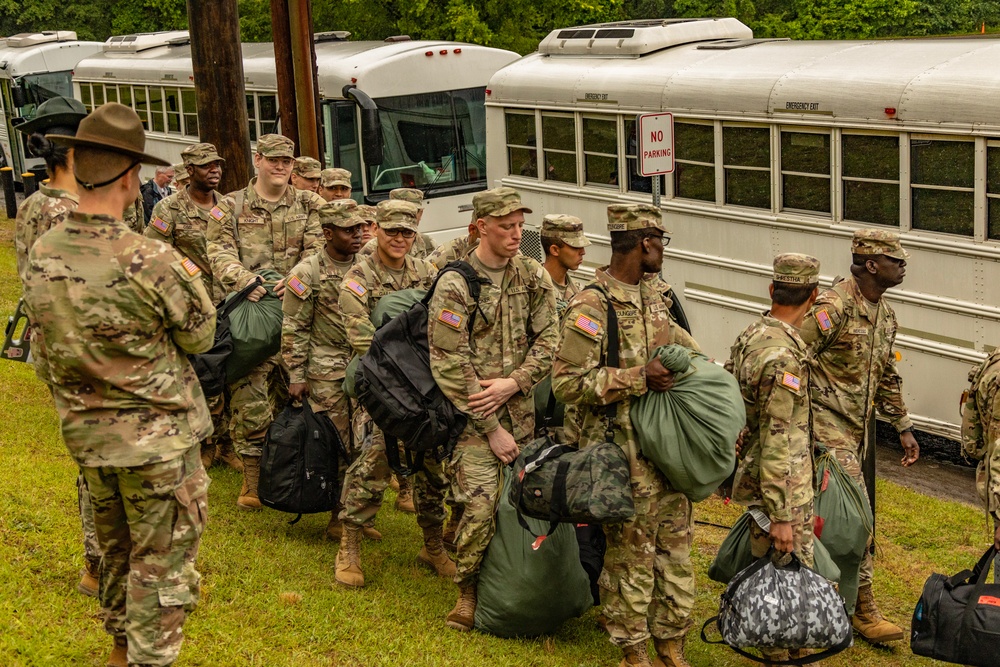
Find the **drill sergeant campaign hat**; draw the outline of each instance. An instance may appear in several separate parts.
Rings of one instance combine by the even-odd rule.
[[[300,177],[308,179],[319,179],[321,176],[321,166],[318,160],[307,156],[302,156],[294,159],[293,173]]]
[[[43,102],[37,107],[35,117],[30,120],[19,118],[11,118],[11,124],[19,131],[29,135],[36,132],[58,134],[74,136],[79,124],[87,115],[86,109],[82,103],[74,98],[60,97],[54,97]]]
[[[285,157],[294,158],[294,144],[292,140],[282,135],[274,134],[267,134],[260,137],[257,142],[256,152],[264,157],[275,158]]]
[[[321,171],[321,187],[329,188],[337,186],[341,186],[351,188],[351,180],[352,174],[348,170],[340,168],[329,168]]]
[[[377,208],[376,221],[381,229],[405,229],[417,231],[416,217],[419,209],[414,203],[398,200],[385,200],[378,203]]]
[[[389,195],[389,199],[394,200],[398,200],[411,202],[419,207],[423,207],[424,194],[422,190],[411,188],[397,188],[390,191]]]
[[[796,253],[784,253],[775,257],[773,261],[773,282],[805,286],[818,284],[820,263],[818,259],[808,255]]]
[[[657,229],[666,234],[670,233],[663,223],[662,214],[659,208],[651,205],[643,204],[626,205],[622,204],[612,204],[607,207],[608,225],[608,231],[613,233],[644,229]]]
[[[592,243],[586,236],[583,229],[583,223],[581,219],[571,215],[561,214],[548,214],[543,219],[540,234],[541,238],[555,238],[572,247],[579,249],[587,246]]]
[[[474,214],[477,219],[484,218],[488,216],[501,217],[518,210],[528,213],[533,212],[530,208],[521,203],[521,198],[517,191],[509,187],[501,187],[476,193],[473,198],[473,206]]]
[[[120,178],[137,164],[144,163],[159,166],[171,166],[167,161],[145,153],[146,136],[139,116],[129,107],[116,103],[106,103],[96,109],[80,122],[76,133],[73,137],[57,134],[46,134],[46,138],[54,142],[72,146],[89,148],[119,154],[129,158],[134,162],[127,168],[121,171],[113,163],[83,175],[73,172],[78,184],[85,189],[91,190],[111,184]]]
[[[226,161],[219,155],[215,146],[210,143],[198,143],[187,147],[180,153],[184,164],[180,166],[180,171],[184,171],[184,167],[188,165],[200,166],[219,161],[224,162]],[[179,170],[175,164],[175,171]]]
[[[852,254],[865,255],[885,255],[896,259],[905,260],[909,258],[909,253],[902,248],[898,233],[876,229],[860,229],[854,232],[852,240]]]
[[[322,227],[328,227],[332,226],[344,228],[350,228],[365,222],[358,214],[358,205],[353,199],[340,199],[327,202],[317,209],[320,222]]]

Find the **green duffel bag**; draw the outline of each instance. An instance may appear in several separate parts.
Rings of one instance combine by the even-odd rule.
[[[744,512],[733,525],[709,567],[708,576],[713,580],[727,585],[733,577],[755,561],[752,555],[750,539],[750,525],[754,520],[750,512]],[[813,539],[814,570],[832,582],[839,582],[841,574],[839,569],[826,548],[819,540]]]
[[[841,574],[839,591],[844,600],[849,614],[853,614],[857,598],[860,568],[873,532],[873,517],[867,495],[860,486],[844,469],[832,452],[824,451],[815,459],[816,481],[817,485],[814,502],[814,514],[816,518],[816,536],[828,550],[830,557],[840,569]]]
[[[426,296],[426,290],[420,289],[406,289],[387,294],[380,299],[371,313],[370,318],[376,329],[400,314],[409,310]],[[350,398],[357,398],[355,387],[355,376],[359,361],[359,357],[354,354],[345,372],[345,376],[342,387],[345,392]]]
[[[265,295],[255,302],[245,300],[234,308],[229,314],[230,331],[233,339],[233,349],[226,361],[226,377],[229,384],[246,376],[256,367],[280,351],[281,331],[283,317],[282,302],[273,292],[273,288],[283,277],[279,272],[271,270],[262,270],[259,275],[264,279]],[[226,297],[223,304],[236,297],[237,293],[232,293]]]
[[[515,508],[509,498],[513,472],[506,467],[496,518],[496,529],[484,556],[478,578],[475,628],[502,637],[528,637],[553,633],[568,619],[580,616],[593,604],[589,577],[581,565],[575,529],[571,524],[562,523],[546,538],[539,542],[530,531],[522,528]],[[548,529],[547,522],[523,518],[536,534]]]
[[[732,375],[703,355],[678,345],[658,347],[654,352],[666,368],[675,374],[674,386],[667,392],[649,391],[631,403],[630,414],[642,454],[653,462],[667,478],[674,489],[685,494],[694,503],[711,495],[734,470],[736,461],[735,442],[745,423],[745,409],[738,383]]]

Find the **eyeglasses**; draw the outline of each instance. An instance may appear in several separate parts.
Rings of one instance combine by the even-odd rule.
[[[656,239],[660,240],[663,247],[667,247],[671,241],[671,237],[664,235],[660,235],[650,234],[644,238]]]
[[[401,228],[397,228],[387,229],[383,228],[383,230],[387,236],[391,237],[395,237],[401,235],[405,239],[413,239],[417,232],[414,230]]]

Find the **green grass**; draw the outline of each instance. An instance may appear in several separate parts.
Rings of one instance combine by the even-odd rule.
[[[386,537],[382,544],[365,543],[361,552],[368,585],[358,592],[334,586],[335,545],[321,539],[328,517],[314,514],[289,527],[286,515],[271,511],[248,515],[234,509],[240,475],[215,467],[210,492],[210,519],[197,566],[204,576],[202,603],[185,626],[186,639],[178,666],[344,666],[581,667],[617,665],[621,655],[595,626],[596,610],[568,623],[553,637],[529,640],[504,640],[478,633],[460,634],[446,629],[443,620],[456,598],[456,587],[415,564],[420,536],[413,517],[393,511],[391,491],[376,524]],[[44,665],[103,666],[111,640],[103,633],[97,602],[74,592],[83,558],[75,496],[75,467],[59,437],[58,424],[48,393],[26,364],[1,361],[0,376],[0,520],[0,666],[9,667]],[[971,565],[990,541],[983,513],[967,506],[927,498],[882,480],[877,487],[880,511],[876,590],[885,615],[907,627],[925,578],[933,571],[953,573]],[[694,618],[698,624],[714,613],[722,587],[706,578],[707,567],[726,533],[719,528],[699,525],[695,530],[698,595]],[[933,664],[911,655],[905,641],[881,650],[862,643],[823,664],[879,666]],[[10,238],[10,222],[0,218],[0,314],[12,313],[19,293]],[[692,631],[686,650],[691,664],[701,667],[751,664],[723,647],[704,645]],[[741,510],[713,499],[697,506],[697,519],[730,526]]]

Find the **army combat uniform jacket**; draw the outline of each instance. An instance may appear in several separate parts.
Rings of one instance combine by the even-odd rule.
[[[463,235],[445,243],[435,249],[428,255],[427,259],[439,269],[443,268],[446,264],[456,260],[464,260],[478,245],[479,241],[477,240],[470,243],[468,239],[468,235]]]
[[[962,437],[963,450],[967,456],[980,462],[977,471],[977,489],[989,513],[1000,524],[1000,349],[993,352],[981,365],[973,369],[969,375],[970,387],[963,404]]]
[[[15,245],[18,275],[24,284],[28,263],[28,254],[35,241],[47,231],[64,220],[71,212],[76,210],[79,200],[76,195],[66,191],[52,188],[45,184],[41,184],[38,191],[26,198],[18,209],[15,221]]]

